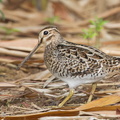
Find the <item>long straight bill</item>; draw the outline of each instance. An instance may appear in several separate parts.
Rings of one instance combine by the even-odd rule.
[[[18,69],[20,69],[21,66],[33,55],[41,44],[42,42],[42,38],[37,45],[35,47],[28,55],[29,56],[26,56],[24,60],[18,65]]]

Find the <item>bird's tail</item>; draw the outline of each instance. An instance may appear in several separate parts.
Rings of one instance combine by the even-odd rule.
[[[117,66],[116,66],[119,72],[120,72],[120,56],[116,56],[114,57],[117,64]]]
[[[116,56],[117,61],[118,59],[119,65],[120,63],[120,56]]]
[[[109,72],[105,78],[106,79],[115,77],[116,75],[120,75],[120,56],[115,56],[112,58],[113,62],[113,66],[111,67],[111,71]]]

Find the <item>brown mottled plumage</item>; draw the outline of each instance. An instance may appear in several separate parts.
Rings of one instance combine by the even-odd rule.
[[[88,83],[93,83],[101,80],[113,73],[120,72],[120,58],[118,57],[116,57],[110,56],[99,50],[93,47],[88,46],[79,44],[72,43],[64,40],[64,39],[59,32],[55,27],[48,27],[41,30],[39,36],[40,43],[36,47],[30,54],[29,56],[31,56],[36,50],[40,45],[42,42],[46,44],[44,55],[44,61],[47,67],[52,74],[58,78],[59,78],[64,81],[68,84],[70,89],[72,89],[80,85]],[[30,58],[28,56],[22,63],[20,66],[28,59]],[[61,106],[65,103],[63,102],[60,106]]]

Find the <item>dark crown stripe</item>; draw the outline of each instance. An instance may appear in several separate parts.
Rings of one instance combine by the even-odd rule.
[[[40,32],[47,29],[54,28],[58,33],[57,27],[55,26],[48,26],[42,29],[41,30]]]

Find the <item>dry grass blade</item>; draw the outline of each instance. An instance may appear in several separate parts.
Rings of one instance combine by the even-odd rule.
[[[96,120],[98,118],[91,116],[77,116],[65,117],[67,116],[63,117],[54,116],[51,116],[47,117],[43,117],[38,120]]]
[[[99,94],[110,93],[119,93],[120,91],[120,89],[116,90],[111,90],[103,91],[95,92],[95,94]]]
[[[50,72],[48,70],[44,70],[46,71],[35,73],[36,74],[32,74],[26,77],[16,80],[15,83],[17,83],[21,81],[22,80],[30,80],[28,79],[32,80],[30,79],[35,80],[43,80],[49,77],[47,76],[50,76]]]
[[[50,74],[49,70],[44,70],[46,71],[41,72],[35,76],[34,80],[46,79],[47,78],[51,76],[51,72]]]
[[[42,92],[47,93],[51,93],[52,91],[48,89],[41,89],[30,87],[26,87],[33,91],[40,93],[44,93]]]
[[[55,80],[55,76],[50,76],[52,77],[48,78],[48,80],[44,83],[43,88],[45,88],[54,78]]]

